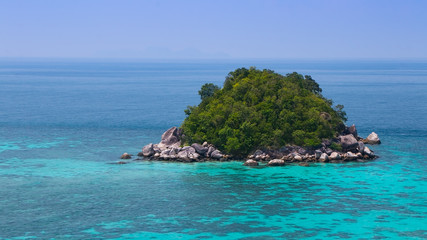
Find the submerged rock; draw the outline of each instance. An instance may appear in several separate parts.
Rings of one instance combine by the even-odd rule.
[[[127,153],[123,153],[120,158],[121,159],[131,159],[131,155]]]

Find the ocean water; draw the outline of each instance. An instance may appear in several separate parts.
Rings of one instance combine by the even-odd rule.
[[[216,61],[147,61],[2,59],[0,66],[0,239],[314,239],[427,239],[427,61],[284,61],[238,60]],[[123,165],[114,164],[123,152],[135,154],[146,144],[159,141],[162,133],[171,126],[179,126],[185,116],[183,111],[187,105],[199,104],[198,90],[206,81],[221,85],[228,73],[236,68],[251,66],[271,69],[283,74],[295,71],[312,76],[322,86],[324,95],[345,106],[349,119],[348,124],[356,124],[360,135],[366,137],[372,130],[378,133],[383,143],[371,148],[381,157],[377,160],[363,163],[329,164],[312,164],[309,168],[291,164],[284,167],[244,167],[241,162],[178,163],[133,161]]]

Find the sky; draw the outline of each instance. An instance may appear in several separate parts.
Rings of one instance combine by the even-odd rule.
[[[253,1],[247,0],[199,0],[195,1],[177,0],[134,0],[0,0],[0,58],[16,57],[57,58],[157,58],[161,59],[188,58],[219,59],[227,58],[252,59],[362,59],[378,59],[427,58],[427,1],[421,0],[264,0]]]

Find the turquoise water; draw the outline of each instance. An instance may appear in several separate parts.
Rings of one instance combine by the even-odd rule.
[[[203,238],[226,239],[370,239],[374,238],[411,239],[427,239],[427,227],[427,62],[407,61],[236,61],[173,62],[57,60],[0,60],[0,239],[199,239]],[[160,140],[161,133],[171,126],[178,126],[184,118],[183,110],[188,105],[196,105],[199,100],[197,92],[202,84],[209,82],[221,85],[228,72],[243,66],[275,69],[278,73],[297,72],[312,75],[320,84],[326,96],[344,105],[349,117],[348,124],[355,123],[361,136],[367,136],[372,130],[379,134],[383,144],[372,147],[381,158],[371,162],[339,164],[314,164],[309,167],[296,166],[251,168],[242,166],[241,162],[219,163],[215,162],[186,164],[159,162],[132,161],[123,165],[114,164],[123,152],[136,154],[143,145]]]

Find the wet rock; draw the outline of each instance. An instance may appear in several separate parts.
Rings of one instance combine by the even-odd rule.
[[[131,159],[131,155],[127,153],[123,153],[120,158],[121,159]]]
[[[302,162],[297,165],[301,166],[308,167],[310,164],[306,162]]]
[[[245,160],[244,166],[257,166],[260,164],[258,162],[251,159],[250,159],[246,161]]]
[[[355,160],[359,157],[357,155],[351,152],[347,152],[345,155],[344,160],[351,161]]]
[[[364,154],[370,157],[370,158],[374,158],[375,156],[374,152],[370,150],[366,145],[364,149]]]
[[[281,166],[285,165],[285,161],[281,159],[272,159],[274,160],[270,160],[267,165],[270,166]]]

